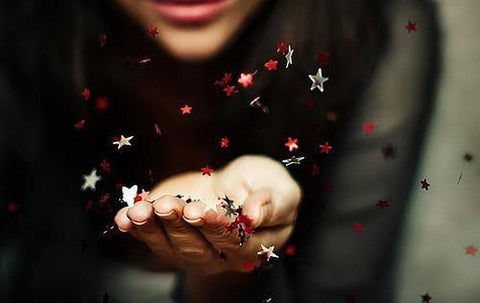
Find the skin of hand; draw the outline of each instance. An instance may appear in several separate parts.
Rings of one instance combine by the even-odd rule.
[[[120,230],[131,233],[135,238],[147,244],[153,252],[180,270],[200,275],[213,275],[232,271],[241,272],[246,270],[243,265],[245,261],[255,261],[262,244],[268,247],[274,245],[277,250],[284,245],[291,233],[302,194],[300,187],[281,164],[267,157],[254,155],[246,155],[233,160],[221,169],[214,172],[211,176],[203,175],[199,172],[189,172],[171,177],[162,182],[153,189],[150,195],[154,203],[142,201],[129,208],[125,207],[118,211],[115,221]],[[216,198],[226,196],[238,203],[242,203],[242,213],[250,218],[255,231],[243,246],[239,246],[237,232],[226,232],[225,228],[232,220],[225,216],[223,208],[217,206],[217,212],[210,210],[204,211],[206,205],[200,200],[215,199],[215,203],[221,202]],[[175,196],[179,194],[199,200],[188,203]],[[226,260],[220,258],[219,250],[226,255]]]

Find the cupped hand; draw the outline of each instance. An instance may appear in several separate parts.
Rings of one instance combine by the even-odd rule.
[[[181,270],[193,271],[208,275],[228,271],[246,271],[251,269],[244,266],[246,261],[255,262],[262,245],[269,247],[273,246],[277,249],[283,246],[291,234],[301,196],[301,189],[283,166],[276,161],[263,156],[242,156],[231,162],[221,169],[213,173],[211,177],[203,176],[197,172],[186,173],[172,177],[159,184],[151,193],[154,203],[144,201],[135,203],[132,207],[122,209],[117,213],[115,220],[120,230],[130,233],[139,240],[145,242],[153,252]],[[255,232],[248,238],[244,244],[240,246],[237,231],[227,232],[225,227],[229,225],[233,219],[227,217],[222,207],[217,206],[216,211],[206,208],[204,201],[210,206],[220,202],[217,197],[226,197],[242,207],[242,214],[250,219]],[[193,202],[188,203],[175,196],[179,194],[192,198]]]

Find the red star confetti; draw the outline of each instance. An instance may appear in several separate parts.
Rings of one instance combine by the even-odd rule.
[[[317,61],[320,65],[325,66],[329,65],[330,61],[330,54],[327,52],[321,52],[317,54]]]
[[[312,108],[315,104],[313,99],[308,99],[306,103],[306,106],[311,108],[311,106]]]
[[[299,148],[298,144],[298,139],[293,139],[289,137],[287,142],[286,142],[284,146],[286,146],[289,150],[291,152]]]
[[[230,83],[232,80],[232,73],[225,73],[221,80],[218,80],[214,83],[216,86],[223,87]]]
[[[141,201],[149,201],[150,199],[149,193],[150,193],[149,191],[145,191],[143,188],[142,191],[140,194],[137,195],[141,198]]]
[[[244,270],[249,272],[254,270],[256,266],[255,267],[255,262],[251,261],[244,261],[242,265]]]
[[[358,233],[363,232],[364,230],[364,228],[362,224],[358,222],[354,222],[353,225],[353,230]]]
[[[265,67],[268,71],[277,70],[277,67],[278,61],[271,59],[263,65],[265,66]]]
[[[238,89],[237,91],[236,86],[230,85],[226,85],[228,86],[225,86],[223,90],[226,96],[229,97],[237,93],[238,93]]]
[[[212,174],[214,170],[207,165],[206,166],[201,168],[202,175],[206,175],[211,176],[211,174]]]
[[[416,23],[414,23],[409,20],[408,19],[407,25],[406,23],[405,27],[407,30],[409,34],[413,31],[417,31]]]
[[[103,173],[110,173],[111,171],[111,166],[109,162],[104,159],[100,164],[100,168]]]
[[[424,179],[420,181],[421,185],[421,189],[426,189],[424,190],[428,191],[430,186],[431,186],[425,178]]]
[[[317,176],[320,172],[320,168],[317,164],[313,164],[311,170],[311,175],[313,176]]]
[[[362,128],[364,133],[366,134],[370,134],[374,132],[375,130],[375,124],[372,122],[366,122],[362,124]]]
[[[118,145],[117,150],[118,150],[124,146],[131,146],[130,140],[134,138],[134,136],[126,137],[125,138],[122,134],[120,138],[120,139],[113,142],[114,145]]]
[[[85,125],[85,120],[82,120],[78,122],[74,125],[74,128],[78,131],[82,131],[84,129]]]
[[[186,104],[185,106],[184,104],[184,106],[180,108],[180,110],[182,114],[182,115],[191,114],[191,112],[193,108]]]
[[[99,35],[98,41],[100,48],[103,48],[107,43],[107,35],[103,33]]]
[[[280,42],[278,43],[277,44],[276,49],[277,53],[281,53],[279,54],[284,55],[287,53],[289,46],[289,44],[285,42]]]
[[[101,96],[102,97],[97,97],[95,100],[95,109],[99,112],[105,112],[109,107],[109,101],[107,97]]]
[[[320,153],[324,153],[328,154],[332,151],[333,147],[328,144],[330,143],[326,142],[323,144],[319,145],[320,149]]]
[[[220,143],[220,147],[223,148],[228,148],[229,146],[230,141],[228,137],[223,137],[225,138],[221,138]]]
[[[20,205],[14,201],[11,201],[7,203],[6,208],[7,212],[10,213],[17,213],[19,211],[20,207]]]
[[[289,245],[285,247],[284,250],[285,255],[290,256],[294,256],[296,253],[296,246],[294,245]]]
[[[159,124],[154,124],[154,127],[155,131],[158,135],[162,135],[162,129],[157,125]]]
[[[389,201],[383,200],[379,200],[379,202],[375,205],[381,209],[384,209],[389,207],[390,205],[389,206]]]
[[[152,27],[148,29],[148,33],[152,38],[159,34],[158,29],[157,27]]]
[[[99,200],[99,203],[103,205],[104,203],[105,205],[110,198],[110,194],[108,193],[106,193],[102,195]]]
[[[88,101],[89,100],[91,96],[91,92],[88,88],[84,88],[81,94],[81,95],[85,101]]]
[[[466,248],[466,254],[469,255],[476,255],[478,251],[478,249],[472,245],[471,245],[467,247]]]
[[[252,85],[253,83],[253,76],[257,73],[255,72],[253,73],[241,73],[240,76],[237,81],[241,85],[245,88]]]

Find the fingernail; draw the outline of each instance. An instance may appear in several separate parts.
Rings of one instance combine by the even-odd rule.
[[[194,226],[203,226],[205,223],[202,218],[193,219],[189,219],[184,216],[182,216],[185,221],[190,224]]]
[[[117,225],[118,230],[124,233],[127,233],[128,231],[129,230],[125,230],[121,228],[118,226]]]
[[[148,222],[148,218],[147,220],[141,221],[142,222],[131,220],[132,222],[133,223],[138,226],[140,226],[146,224]]]
[[[155,214],[163,219],[173,220],[174,219],[177,217],[175,211],[176,210],[171,210],[170,212],[166,213],[161,213],[154,210],[154,212]]]

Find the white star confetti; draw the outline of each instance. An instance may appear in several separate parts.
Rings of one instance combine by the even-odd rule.
[[[276,246],[265,247],[262,243],[261,245],[261,251],[257,252],[257,255],[266,255],[266,260],[269,261],[271,257],[272,258],[278,258],[278,257],[273,251],[275,247]]]
[[[282,163],[284,163],[286,167],[287,167],[291,165],[298,165],[302,164],[299,162],[305,159],[305,157],[301,157],[291,156],[293,157],[283,160],[282,159]]]
[[[130,140],[134,138],[134,136],[127,137],[127,138],[122,135],[121,136],[120,140],[116,141],[113,142],[114,145],[118,145],[117,151],[118,150],[124,146],[131,146]]]
[[[213,197],[214,198],[200,199],[201,202],[205,204],[205,206],[203,212],[206,212],[211,209],[212,210],[216,213],[218,213],[217,208],[217,203],[218,205],[217,199]]]
[[[316,75],[310,75],[308,76],[312,82],[312,84],[310,90],[312,91],[317,88],[321,92],[325,91],[324,90],[323,83],[324,83],[330,79],[327,77],[323,77],[321,68],[319,68]]]
[[[122,187],[122,195],[123,193],[122,199],[126,204],[127,202],[128,207],[132,207],[134,204],[135,197],[137,196],[138,187],[137,185],[133,185],[133,186],[129,188],[127,187]]]
[[[288,66],[293,64],[293,60],[292,55],[293,57],[294,48],[293,50],[289,44],[288,49],[288,51],[286,55],[285,54],[286,62],[286,68],[290,67]]]
[[[81,187],[82,191],[85,191],[87,188],[92,190],[93,191],[97,190],[96,189],[96,183],[102,179],[102,177],[98,175],[97,176],[97,171],[94,167],[89,175],[83,175],[84,182]]]

